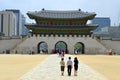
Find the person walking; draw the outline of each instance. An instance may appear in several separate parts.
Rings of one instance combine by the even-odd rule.
[[[64,58],[61,58],[60,64],[61,66],[61,75],[63,76],[64,75],[64,71],[65,65]]]
[[[76,56],[74,59],[74,76],[77,76],[78,66],[79,62]]]
[[[71,76],[72,64],[71,57],[69,57],[67,62],[67,66],[68,76]]]

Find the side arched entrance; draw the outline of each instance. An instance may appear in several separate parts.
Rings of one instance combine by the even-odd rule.
[[[55,45],[55,53],[61,52],[68,53],[69,53],[67,46],[67,44],[63,41],[58,41]]]
[[[39,42],[38,45],[38,53],[48,53],[48,46],[46,42],[42,41],[43,42]]]
[[[74,46],[74,53],[79,54],[81,53],[82,54],[86,53],[85,52],[85,45],[81,42],[77,42]]]

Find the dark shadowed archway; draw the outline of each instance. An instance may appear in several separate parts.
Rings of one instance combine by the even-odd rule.
[[[55,53],[59,52],[60,51],[65,51],[63,52],[68,53],[67,45],[66,42],[62,41],[58,41],[55,45]]]
[[[77,42],[74,46],[74,53],[79,54],[79,53],[84,54],[85,54],[85,45],[81,42]]]
[[[37,50],[38,48],[38,53],[48,53],[48,46],[46,42],[42,41],[43,42],[39,42],[38,45]]]

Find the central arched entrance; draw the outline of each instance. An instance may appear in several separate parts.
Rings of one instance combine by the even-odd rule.
[[[48,46],[46,42],[42,41],[43,42],[38,43],[38,53],[48,53]]]
[[[84,54],[85,53],[84,49],[85,51],[84,47],[85,48],[83,43],[81,42],[77,42],[74,46],[74,53],[79,54],[79,53]]]
[[[55,45],[55,53],[60,52],[68,53],[67,44],[63,41],[58,41]]]

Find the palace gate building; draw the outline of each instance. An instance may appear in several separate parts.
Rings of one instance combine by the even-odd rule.
[[[95,13],[85,12],[84,12],[79,9],[80,10],[64,11],[59,11],[47,10],[43,9],[40,11],[29,12],[26,14],[30,17],[28,18],[35,20],[36,23],[34,24],[28,24],[24,25],[30,30],[31,30],[31,34],[28,37],[23,43],[18,46],[18,49],[22,51],[29,50],[31,50],[37,53],[56,53],[59,51],[63,51],[66,53],[78,53],[83,54],[100,53],[104,53],[106,49],[105,48],[105,47],[100,44],[92,35],[92,30],[96,29],[99,26],[95,24],[87,24],[88,19],[89,20],[92,20],[96,15]]]

